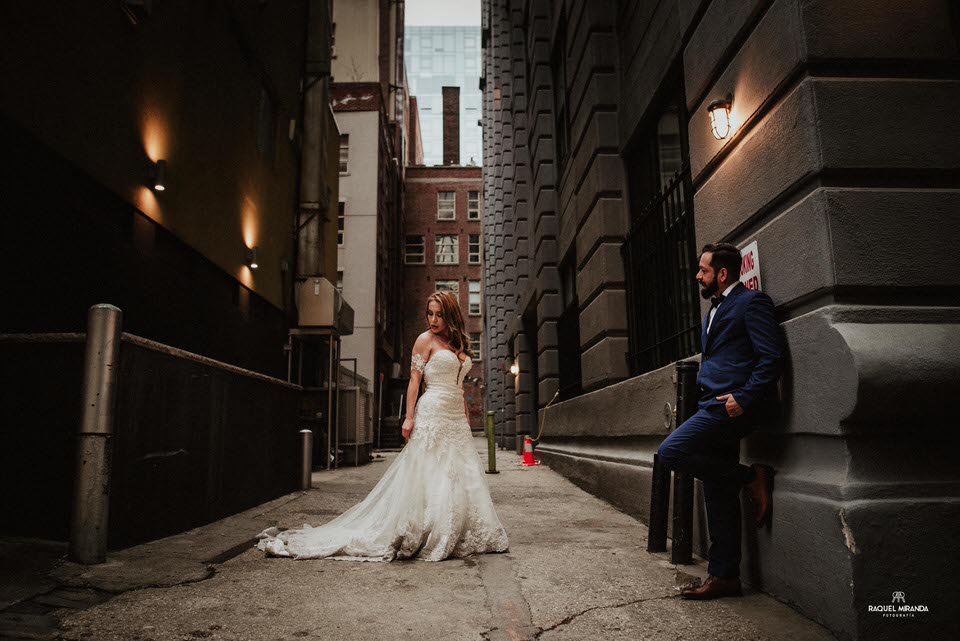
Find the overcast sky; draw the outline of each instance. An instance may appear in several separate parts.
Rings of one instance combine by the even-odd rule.
[[[405,0],[405,20],[407,25],[414,26],[481,26],[481,0]]]

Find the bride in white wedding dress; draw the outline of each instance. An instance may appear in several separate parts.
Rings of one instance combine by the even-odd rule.
[[[419,336],[414,345],[403,435],[410,440],[364,500],[324,526],[281,531],[271,527],[260,534],[257,547],[270,555],[299,559],[328,558],[362,561],[388,561],[411,558],[433,561],[482,553],[507,551],[508,539],[495,510],[470,430],[462,388],[463,380],[472,365],[462,316],[456,296],[446,292],[436,292],[427,299],[428,330]],[[424,394],[417,400],[421,377],[425,384]]]

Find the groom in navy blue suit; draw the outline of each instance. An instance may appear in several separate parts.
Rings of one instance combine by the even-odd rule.
[[[747,288],[739,282],[741,255],[735,246],[724,243],[706,245],[702,250],[697,277],[703,297],[711,299],[711,307],[703,321],[701,366],[698,381],[700,395],[699,410],[666,438],[659,448],[658,459],[669,468],[689,473],[702,480],[711,544],[709,554],[708,579],[702,586],[684,590],[682,596],[693,599],[708,599],[741,594],[739,575],[741,554],[740,531],[740,491],[745,488],[754,505],[757,527],[762,526],[769,510],[772,469],[763,465],[744,466],[739,463],[739,440],[754,430],[756,407],[777,381],[781,349],[773,302],[767,294]]]

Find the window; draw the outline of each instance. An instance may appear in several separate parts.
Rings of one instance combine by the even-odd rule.
[[[468,315],[475,316],[481,315],[481,282],[476,280],[471,280],[469,283],[469,304]]]
[[[469,342],[470,351],[473,353],[473,360],[478,361],[482,360],[481,348],[482,340],[482,332],[478,332],[470,335]]]
[[[454,279],[455,280],[436,280],[436,292],[449,292],[455,295],[459,300],[459,281]]]
[[[425,264],[425,243],[423,235],[406,235],[405,242],[405,264]]]
[[[477,265],[481,264],[481,253],[480,234],[468,234],[468,264],[473,265]]]
[[[339,161],[339,169],[340,173],[346,173],[348,170],[349,144],[349,134],[341,134],[340,138]]]
[[[459,238],[455,235],[438,235],[436,238],[436,249],[435,264],[447,264],[454,265],[459,264]]]
[[[336,287],[338,291],[342,294],[343,290],[343,278],[344,272],[341,270],[337,270],[337,282]]]
[[[455,192],[442,191],[438,193],[438,197],[437,220],[451,221],[456,219],[456,203]]]
[[[343,246],[344,242],[345,218],[345,202],[341,200],[338,204],[338,232],[337,236],[338,246]]]
[[[566,80],[567,76],[566,59],[566,21],[565,16],[562,12],[559,23],[559,27],[553,53],[553,60],[551,65],[554,103],[554,117],[555,135],[554,142],[555,158],[557,167],[556,178],[559,182],[562,175],[569,145],[569,130]]]
[[[468,220],[480,220],[480,212],[479,191],[470,191],[468,194]]]
[[[663,101],[652,108],[658,116],[641,130],[625,154],[631,205],[631,229],[623,246],[628,305],[629,348],[628,361],[632,375],[639,375],[700,352],[700,299],[695,279],[697,248],[695,242],[693,201],[686,128],[687,118],[682,82],[676,74],[666,82],[673,84]]]
[[[337,25],[335,21],[331,23],[330,48],[331,59],[336,59],[336,29]]]
[[[562,311],[557,323],[559,387],[560,400],[566,400],[579,396],[582,392],[581,361],[581,349],[579,326],[579,306],[576,285],[576,257],[575,252],[560,264],[561,295]]]

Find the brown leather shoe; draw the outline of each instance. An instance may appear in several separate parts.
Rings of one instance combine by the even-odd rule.
[[[741,584],[739,578],[721,578],[709,576],[702,585],[692,588],[686,588],[681,591],[681,595],[684,599],[699,600],[707,600],[724,597],[742,596]]]
[[[756,527],[761,528],[764,524],[768,515],[771,503],[771,483],[775,472],[770,466],[759,464],[754,464],[751,466],[755,472],[755,478],[744,486],[748,495],[754,506]]]

